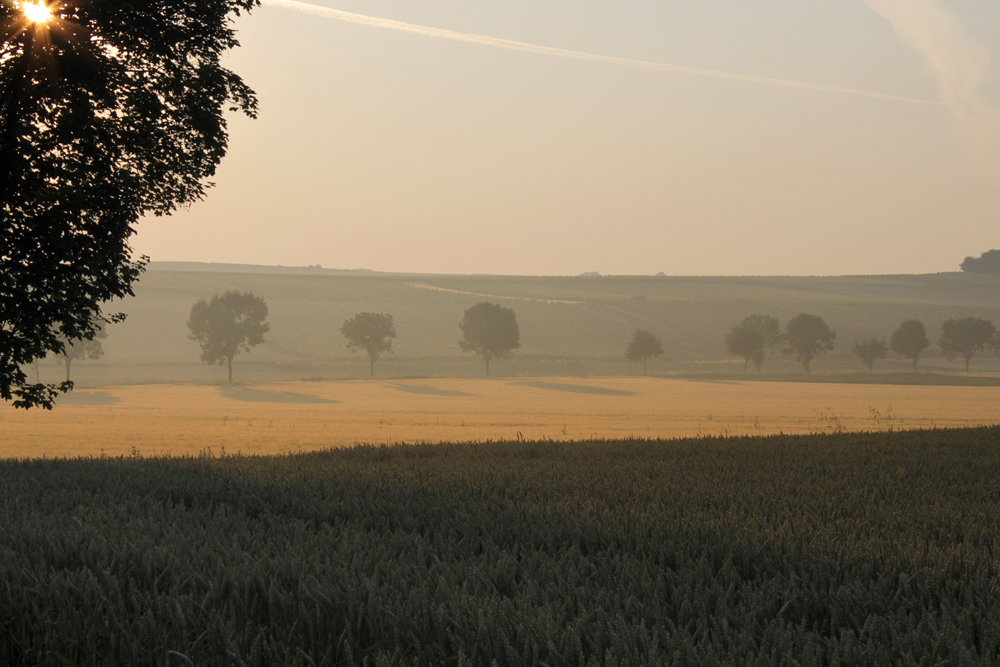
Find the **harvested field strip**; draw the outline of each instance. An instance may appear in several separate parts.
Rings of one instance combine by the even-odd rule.
[[[662,441],[539,442],[354,448],[283,457],[107,458],[0,463],[0,574],[4,623],[0,625],[0,664],[146,665],[449,665],[546,666],[609,665],[992,665],[1000,661],[1000,601],[995,584],[1000,568],[1000,427],[963,430]]]
[[[723,384],[635,377],[573,378],[542,381],[548,388],[513,383],[535,383],[536,378],[463,380],[459,379],[272,383],[232,388],[267,400],[239,401],[224,397],[216,385],[139,385],[102,388],[102,393],[121,399],[110,405],[64,405],[50,412],[17,410],[0,405],[0,457],[119,455],[137,450],[145,455],[196,455],[203,450],[250,454],[280,454],[365,443],[486,441],[504,439],[575,439],[717,435],[754,435],[975,426],[1000,423],[1000,388],[755,382]],[[581,389],[572,392],[558,389],[560,385]],[[605,389],[632,395],[606,395]]]

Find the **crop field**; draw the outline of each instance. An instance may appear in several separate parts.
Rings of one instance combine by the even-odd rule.
[[[523,667],[709,665],[994,665],[1000,662],[1000,427],[977,429],[674,440],[543,441],[346,448],[275,457],[122,457],[0,462],[0,665],[471,666]]]
[[[296,382],[228,386],[206,385],[134,385],[75,391],[50,412],[0,407],[0,458],[120,455],[196,455],[203,452],[271,455],[370,443],[374,444],[508,440],[558,440],[691,437],[701,435],[762,435],[971,426],[1000,423],[1000,387],[715,381],[631,377],[450,379]]]

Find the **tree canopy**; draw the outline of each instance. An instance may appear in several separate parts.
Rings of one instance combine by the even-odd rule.
[[[782,352],[786,354],[795,354],[807,373],[811,371],[811,361],[817,356],[833,350],[836,334],[820,316],[801,313],[791,319],[786,326],[786,347]]]
[[[30,21],[16,2],[0,3],[0,242],[0,397],[20,407],[51,407],[56,394],[72,385],[30,384],[21,367],[51,353],[62,354],[66,341],[90,339],[98,322],[119,321],[123,316],[102,314],[102,303],[132,294],[132,286],[143,270],[144,258],[134,259],[129,240],[141,215],[163,215],[201,198],[227,148],[225,109],[256,115],[255,95],[238,76],[221,65],[222,54],[238,45],[231,24],[232,16],[256,6],[257,0],[144,0],[138,4],[112,0],[92,0],[82,3],[54,3],[49,21]]]
[[[643,375],[646,375],[648,358],[659,356],[663,354],[663,347],[661,339],[648,331],[639,329],[634,331],[632,338],[628,344],[626,349],[625,356],[627,360],[635,362],[641,362],[643,365]]]
[[[472,352],[482,357],[485,363],[486,376],[490,377],[490,360],[508,358],[513,351],[520,347],[520,335],[515,313],[512,309],[488,302],[480,302],[466,310],[459,327],[463,335],[459,345],[463,352]]]
[[[373,378],[375,363],[384,352],[392,352],[392,343],[391,339],[396,337],[392,314],[363,312],[345,321],[340,331],[347,339],[347,348],[353,351],[363,350],[368,354],[370,361],[370,373]]]
[[[62,355],[66,368],[66,381],[71,382],[72,361],[88,359],[95,360],[103,356],[104,352],[101,340],[107,339],[107,333],[103,323],[98,322],[92,338],[73,341],[68,340],[64,341],[64,349]]]
[[[249,351],[252,347],[264,342],[264,336],[269,330],[269,324],[265,322],[268,315],[268,309],[264,300],[249,292],[242,293],[236,290],[230,290],[221,295],[215,295],[209,300],[201,299],[193,305],[187,325],[190,331],[190,338],[199,342],[202,348],[201,359],[210,364],[227,364],[229,383],[233,380],[232,360],[242,351]]]
[[[885,358],[888,352],[888,348],[885,339],[871,338],[853,344],[852,353],[859,357],[862,362],[869,371],[873,371],[875,362]]]
[[[920,355],[930,344],[924,324],[920,320],[912,319],[902,322],[897,330],[892,335],[890,339],[890,347],[894,353],[911,359],[914,371],[916,371]]]
[[[779,321],[774,317],[757,314],[753,314],[745,318],[737,325],[732,328],[725,338],[726,351],[730,354],[744,358],[744,373],[749,362],[753,362],[757,371],[761,370],[766,351],[774,351],[780,348],[784,340]]]
[[[960,357],[964,360],[967,373],[969,370],[971,360],[976,353],[992,347],[996,330],[991,321],[970,317],[959,319],[949,319],[943,323],[938,343],[939,347],[949,360]]]
[[[960,267],[963,272],[1000,275],[1000,250],[994,249],[982,253],[979,258],[969,256],[961,263]]]

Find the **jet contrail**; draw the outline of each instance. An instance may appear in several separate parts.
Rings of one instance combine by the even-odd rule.
[[[542,55],[645,69],[671,72],[726,79],[777,86],[806,89],[924,105],[943,105],[941,101],[920,99],[816,83],[789,80],[622,58],[551,47],[480,35],[465,33],[343,11],[293,0],[262,0],[262,4],[370,27],[388,29],[442,39],[477,44]]]

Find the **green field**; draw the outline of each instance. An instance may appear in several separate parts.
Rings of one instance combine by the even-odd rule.
[[[623,350],[634,328],[646,328],[663,337],[666,355],[650,363],[650,373],[740,373],[743,363],[725,355],[722,340],[728,329],[749,313],[771,314],[784,322],[801,311],[822,315],[837,332],[837,350],[815,361],[815,374],[861,373],[861,364],[847,352],[853,342],[872,336],[888,337],[904,318],[922,318],[934,342],[944,319],[969,316],[1000,320],[1000,277],[959,273],[895,276],[815,277],[551,277],[406,275],[283,269],[275,267],[237,267],[160,264],[146,273],[137,287],[136,297],[120,304],[130,319],[111,328],[104,360],[76,364],[73,371],[84,384],[140,381],[215,380],[223,377],[221,369],[200,365],[197,344],[187,339],[186,318],[194,301],[230,289],[250,290],[266,299],[271,312],[268,342],[237,359],[237,379],[282,379],[363,377],[367,372],[366,359],[346,351],[339,329],[344,320],[361,311],[388,312],[394,315],[398,335],[394,354],[385,356],[377,369],[384,377],[479,375],[479,362],[458,350],[458,323],[466,307],[487,299],[515,309],[520,324],[522,347],[512,361],[496,363],[496,373],[514,376],[635,373],[638,368],[624,361]],[[924,369],[947,374],[961,370],[961,363],[943,360],[933,344],[925,356]],[[764,370],[781,375],[802,372],[791,357],[770,357]],[[973,361],[973,370],[995,372],[1000,366],[992,355],[982,354]],[[878,365],[882,370],[900,373],[908,371],[906,359],[891,359]],[[42,379],[57,380],[61,369],[43,362]]]
[[[0,663],[15,665],[462,665],[533,666],[622,665],[995,665],[1000,659],[1000,481],[1000,426],[981,429],[661,441],[514,442],[429,446],[366,447],[281,457],[99,458],[0,462]]]

